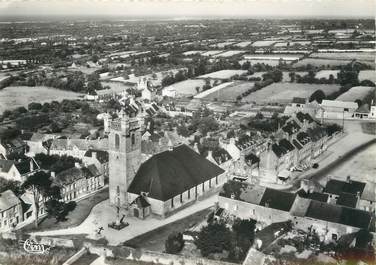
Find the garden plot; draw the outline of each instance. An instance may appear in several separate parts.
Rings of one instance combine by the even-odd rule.
[[[317,72],[315,76],[315,78],[319,79],[324,78],[329,79],[330,75],[334,75],[333,76],[336,80],[337,76],[338,72],[339,74],[339,70],[322,70],[318,72]]]
[[[359,72],[359,81],[368,80],[372,81],[372,82],[376,83],[376,74],[375,70],[364,70]]]
[[[274,40],[265,40],[261,41],[256,41],[250,46],[255,47],[269,47],[276,43],[278,41]]]
[[[215,57],[233,57],[231,56],[242,54],[246,52],[247,51],[237,50],[228,50],[230,51],[226,51],[222,53],[212,56]]]
[[[245,102],[268,103],[279,103],[283,104],[290,103],[294,97],[308,98],[317,90],[321,90],[327,95],[331,94],[339,90],[340,86],[338,85],[311,84],[305,84],[291,83],[285,82],[287,83],[274,83],[257,91],[252,93],[246,97],[241,101]]]
[[[237,97],[246,91],[253,88],[254,84],[254,82],[235,81],[233,82],[227,82],[212,88],[203,92],[196,96],[194,98],[198,98],[211,101],[230,101],[235,102]]]
[[[343,94],[338,97],[337,96],[337,100],[342,101],[350,101],[352,102],[358,99],[362,100],[370,94],[375,92],[375,88],[374,87],[360,86],[355,86],[357,87],[352,87],[352,88]]]
[[[222,80],[229,79],[237,75],[241,75],[247,73],[247,70],[222,70],[214,72],[208,74],[202,75],[196,78],[201,79],[209,78],[212,79],[218,79]]]
[[[333,59],[338,60],[348,60],[367,61],[374,61],[376,57],[375,58],[376,53],[370,52],[342,52],[322,53],[318,52],[310,55],[311,58]]]

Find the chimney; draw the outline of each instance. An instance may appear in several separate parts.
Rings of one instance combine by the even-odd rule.
[[[198,147],[198,145],[196,141],[194,144],[194,151],[196,151],[199,155],[200,153]]]
[[[81,168],[80,163],[79,162],[75,162],[75,167],[77,168]]]
[[[233,192],[230,197],[232,198],[230,199],[235,199],[235,194]]]
[[[30,159],[30,172],[33,172],[34,170],[34,166],[33,159]]]
[[[53,171],[50,172],[51,178],[55,178],[56,177],[56,173]]]
[[[347,176],[346,181],[349,183],[353,182],[351,181],[351,177],[349,176]]]

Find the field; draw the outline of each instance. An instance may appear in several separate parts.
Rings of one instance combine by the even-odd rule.
[[[375,91],[375,87],[357,86],[355,87],[353,87],[349,90],[343,94],[338,97],[337,100],[344,101],[352,101],[352,102],[358,99],[363,100],[366,96]]]
[[[203,79],[188,79],[190,80],[186,80],[179,82],[165,88],[167,89],[171,87],[175,88],[177,94],[180,95],[190,96],[191,95],[195,95],[197,94],[196,87],[199,87],[201,92],[203,85],[205,85],[205,80]]]
[[[0,113],[7,109],[12,109],[23,106],[27,107],[28,104],[32,102],[37,102],[41,103],[53,101],[60,101],[64,99],[77,99],[84,94],[61,90],[53,88],[42,86],[31,87],[21,86],[11,86],[0,90]]]
[[[234,45],[234,46],[244,48],[248,46],[253,42],[251,41],[242,41],[244,42],[240,42]]]
[[[277,60],[277,61],[282,58],[283,60],[287,61],[291,61],[298,60],[303,57],[303,55],[299,55],[283,54],[255,54],[251,55],[246,55],[245,54],[244,59],[249,60]]]
[[[236,101],[236,97],[246,91],[254,87],[254,82],[252,82],[234,81],[236,82],[231,82],[220,85],[204,92],[205,94],[201,93],[204,95],[199,95],[202,99],[206,100],[215,101]]]
[[[234,44],[236,42],[230,41],[225,41],[227,42],[223,42],[210,45],[209,47],[214,47],[223,48],[230,45]]]
[[[277,66],[279,64],[279,60],[257,60],[254,59],[250,60],[241,60],[244,62],[249,61],[252,65],[257,64],[263,64],[273,66]]]
[[[248,70],[222,70],[214,72],[208,74],[202,75],[196,78],[203,79],[201,78],[222,79],[228,79],[236,75],[240,75],[248,72],[246,71]]]
[[[375,70],[364,70],[359,72],[359,81],[365,80],[369,80],[375,83],[376,83],[376,74]]]
[[[295,97],[299,97],[306,98],[310,97],[313,92],[320,89],[327,95],[339,90],[339,85],[326,85],[308,84],[286,83],[274,83],[270,85],[249,95],[241,100],[244,102],[269,103],[269,102],[278,103],[289,103]]]
[[[315,76],[315,78],[319,79],[324,78],[329,79],[329,76],[332,75],[336,80],[337,76],[338,72],[339,74],[339,70],[322,70],[318,72],[317,72]]]
[[[312,58],[332,59],[339,60],[352,60],[354,59],[360,61],[374,61],[375,59],[375,53],[367,52],[350,52],[342,53],[338,52],[328,53],[323,53],[317,52],[319,53],[314,53],[309,56]]]
[[[97,91],[99,95],[103,93],[110,93],[114,92],[115,93],[120,93],[129,88],[133,86],[128,86],[121,82],[101,81],[102,85],[103,86],[108,86],[111,88],[108,90],[103,90],[103,92],[101,90]]]
[[[294,66],[298,67],[300,66],[304,66],[308,64],[310,64],[316,67],[325,66],[329,65],[330,66],[338,66],[345,65],[351,62],[351,60],[340,60],[328,59],[310,58],[306,58],[294,64]]]
[[[203,56],[212,56],[223,52],[223,50],[213,50],[211,51],[207,51],[201,54]]]
[[[182,53],[184,56],[189,56],[193,55],[200,54],[204,53],[206,51],[200,51],[197,50],[193,51],[189,51]]]
[[[245,51],[237,50],[228,50],[230,51],[226,51],[222,53],[212,56],[215,57],[230,57],[236,55],[242,54],[246,52]]]
[[[276,44],[276,41],[270,40],[266,40],[262,41],[256,41],[250,46],[255,47],[267,47],[273,45],[275,42]]]

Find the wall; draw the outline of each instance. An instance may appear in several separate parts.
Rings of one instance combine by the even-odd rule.
[[[238,217],[242,219],[250,219],[248,218],[254,219],[267,225],[278,222],[283,222],[291,219],[289,212],[282,211],[253,204],[221,196],[218,196],[218,203],[219,207],[226,209],[227,212]]]

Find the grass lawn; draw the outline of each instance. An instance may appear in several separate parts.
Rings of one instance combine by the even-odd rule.
[[[158,251],[160,252],[165,250],[165,241],[169,235],[173,232],[183,232],[187,229],[195,225],[196,224],[201,222],[207,218],[207,215],[213,210],[210,208],[195,213],[182,219],[176,221],[163,226],[134,238],[128,241],[124,242],[124,245],[137,248],[144,248],[153,251]]]
[[[88,265],[90,264],[98,258],[99,256],[95,254],[94,254],[89,253],[85,254],[79,258],[74,262],[70,265]]]
[[[28,232],[37,230],[38,231],[54,230],[63,229],[71,227],[77,226],[83,222],[87,217],[91,211],[92,208],[100,202],[106,200],[109,196],[109,192],[107,188],[100,191],[94,195],[84,199],[78,202],[76,207],[73,211],[68,214],[66,221],[56,223],[55,218],[45,217],[40,223],[38,229],[35,230],[34,223],[28,225],[21,229],[24,232]]]

